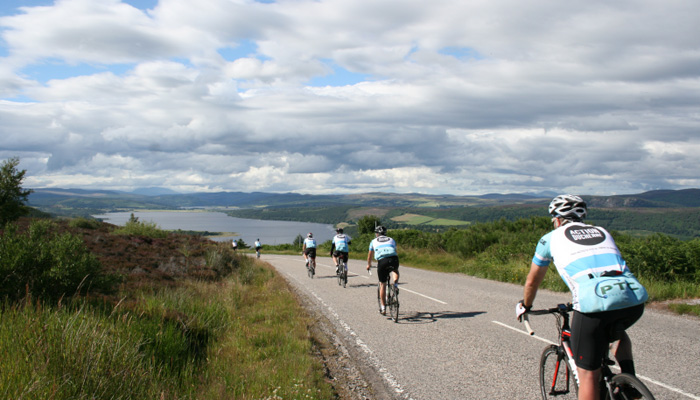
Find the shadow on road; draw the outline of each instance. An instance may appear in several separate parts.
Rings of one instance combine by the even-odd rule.
[[[433,323],[441,319],[471,318],[486,313],[485,311],[471,312],[464,312],[444,311],[442,312],[409,312],[404,314],[400,313],[400,322],[419,324],[424,323]]]

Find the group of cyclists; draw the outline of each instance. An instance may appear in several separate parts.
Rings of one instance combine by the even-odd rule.
[[[262,248],[262,245],[259,238],[257,239],[256,239],[254,243],[254,247],[257,253],[259,254]],[[234,239],[232,241],[232,247],[234,251],[237,251],[238,247],[238,240]]]
[[[377,262],[377,272],[380,289],[380,300],[381,302],[380,313],[386,315],[386,287],[390,273],[392,275],[395,287],[398,293],[399,265],[399,259],[395,240],[387,236],[387,229],[382,225],[375,227],[375,239],[371,241],[369,246],[366,269],[370,271],[373,257]],[[345,234],[343,228],[336,228],[336,235],[332,238],[330,254],[336,267],[335,274],[341,273],[341,265],[346,265],[348,260],[349,252],[349,248],[352,239],[349,235]],[[304,241],[302,249],[306,266],[308,267],[310,259],[315,259],[317,243],[313,237],[313,233],[308,233],[307,237]]]
[[[523,298],[516,306],[516,318],[521,321],[524,314],[532,308],[538,289],[544,278],[550,264],[554,263],[557,271],[572,293],[573,315],[571,329],[571,340],[579,376],[578,399],[600,399],[599,383],[601,370],[600,362],[611,343],[618,342],[614,353],[622,372],[634,375],[635,371],[630,338],[625,331],[641,318],[644,310],[644,304],[648,297],[644,288],[636,279],[626,264],[610,233],[602,227],[585,224],[583,220],[587,215],[587,204],[581,197],[573,195],[561,195],[554,198],[549,205],[549,213],[552,218],[553,230],[543,236],[537,244],[524,288]],[[399,272],[399,259],[394,239],[388,236],[385,226],[376,226],[375,237],[369,245],[366,269],[370,270],[373,257],[377,262],[377,272],[380,289],[381,312],[385,313],[386,287],[390,273],[398,286]],[[347,262],[351,238],[339,228],[332,240],[331,253],[338,274],[339,259]],[[303,253],[306,261],[316,257],[316,242],[310,232],[303,244]]]

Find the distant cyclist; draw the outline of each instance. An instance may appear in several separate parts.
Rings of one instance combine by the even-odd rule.
[[[390,237],[386,236],[387,231],[385,227],[380,225],[375,228],[375,239],[372,240],[369,246],[369,250],[367,260],[367,270],[369,271],[371,267],[371,261],[373,256],[377,261],[377,272],[380,288],[380,299],[381,303],[380,312],[386,314],[386,288],[390,272],[394,278],[394,286],[398,294],[399,266],[399,260],[397,252],[395,240]]]
[[[346,264],[348,260],[349,250],[349,246],[351,242],[351,238],[349,235],[345,235],[342,228],[338,228],[336,231],[337,235],[334,236],[332,240],[331,251],[331,255],[336,266],[336,274],[340,273],[339,266],[340,262],[339,261],[341,258]]]
[[[237,240],[233,239],[235,240],[232,240],[232,247],[234,251],[236,251],[238,247]]]
[[[260,251],[262,247],[262,245],[259,238],[254,242],[254,245],[258,259],[260,256]]]
[[[316,256],[316,245],[317,247],[316,241],[313,237],[313,235],[311,232],[307,234],[307,238],[304,240],[302,249],[305,260],[306,266],[310,265],[309,264],[309,260],[311,259],[315,260]]]
[[[608,350],[608,340],[620,340],[615,356],[623,373],[635,374],[630,338],[624,331],[635,323],[643,314],[646,292],[629,270],[609,232],[600,227],[587,225],[582,222],[587,214],[587,204],[577,195],[559,195],[548,205],[554,229],[541,238],[536,248],[524,289],[524,298],[516,306],[516,316],[519,320],[532,306],[538,289],[546,274],[549,264],[553,261],[559,274],[572,292],[573,311],[571,342],[579,377],[579,399],[598,399],[599,387],[601,360]],[[614,332],[615,337],[609,337],[609,332]]]

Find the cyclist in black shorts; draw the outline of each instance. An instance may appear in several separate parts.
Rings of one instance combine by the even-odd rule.
[[[387,229],[380,225],[375,228],[375,239],[370,242],[367,263],[367,270],[369,271],[371,267],[371,262],[373,255],[377,262],[377,273],[380,286],[380,298],[381,304],[380,313],[385,314],[386,298],[386,287],[389,277],[389,273],[393,274],[394,280],[394,286],[398,294],[399,266],[399,260],[396,248],[396,242],[391,238],[386,235]]]
[[[343,262],[347,263],[349,254],[349,246],[351,242],[351,237],[342,233],[344,232],[342,228],[338,228],[336,231],[337,235],[332,239],[331,252],[331,256],[333,260],[336,265],[336,274],[340,273],[339,267],[341,258]]]
[[[313,237],[313,235],[311,232],[307,234],[307,238],[304,241],[302,250],[305,260],[307,267],[309,264],[309,259],[316,259],[316,245],[317,247],[316,241]]]
[[[542,237],[536,248],[524,289],[524,297],[516,306],[516,315],[518,319],[532,307],[538,289],[544,278],[549,266],[552,262],[572,293],[573,315],[571,326],[571,342],[579,377],[579,399],[594,399],[599,397],[599,385],[602,358],[607,351],[608,341],[619,340],[615,355],[623,373],[635,374],[631,341],[625,331],[643,315],[644,302],[648,297],[644,288],[629,270],[609,232],[601,227],[584,224],[583,220],[587,214],[587,204],[577,195],[560,195],[553,199],[549,206],[554,230]],[[606,296],[601,295],[600,290],[605,290]]]

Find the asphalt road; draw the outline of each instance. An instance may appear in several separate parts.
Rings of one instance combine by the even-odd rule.
[[[490,281],[462,275],[433,272],[400,266],[400,318],[397,324],[378,313],[376,293],[376,269],[370,277],[365,269],[366,261],[349,260],[349,284],[345,289],[337,284],[331,259],[323,256],[317,259],[317,275],[313,280],[307,277],[302,256],[263,255],[261,259],[273,265],[303,295],[308,297],[310,306],[327,316],[346,345],[355,349],[353,353],[371,368],[392,395],[398,399],[539,399],[538,372],[539,357],[547,342],[556,342],[555,319],[551,316],[536,316],[531,319],[536,336],[528,336],[514,317],[514,306],[522,296],[522,286]],[[633,341],[637,372],[658,399],[700,399],[700,321],[647,309],[641,320],[628,331]],[[535,308],[551,307],[571,300],[568,294],[539,291]]]

